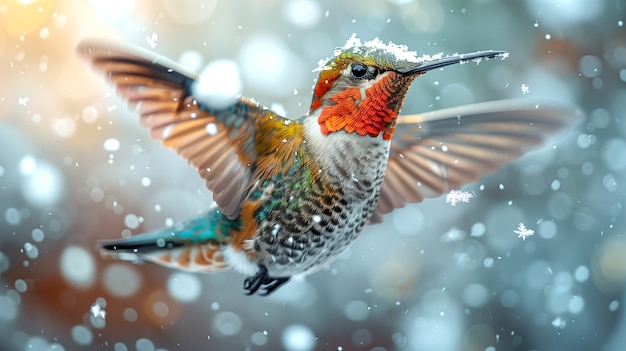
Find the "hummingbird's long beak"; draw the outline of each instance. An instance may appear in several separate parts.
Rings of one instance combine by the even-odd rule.
[[[463,64],[472,61],[479,62],[483,59],[490,59],[499,57],[503,59],[509,55],[507,51],[489,50],[487,51],[482,51],[470,53],[452,55],[441,58],[419,62],[416,66],[397,70],[399,72],[405,74],[422,74],[428,71],[454,64],[460,63]]]

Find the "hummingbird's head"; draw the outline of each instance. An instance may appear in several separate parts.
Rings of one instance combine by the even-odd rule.
[[[414,79],[430,70],[458,63],[486,58],[505,57],[507,53],[500,51],[486,51],[469,54],[445,56],[441,54],[433,56],[425,55],[419,56],[405,46],[391,43],[386,44],[377,38],[363,43],[353,35],[343,47],[335,50],[332,57],[326,60],[320,61],[319,76],[315,86],[309,115],[319,110],[318,122],[324,135],[340,131],[366,136],[377,137],[382,134],[383,139],[388,140],[392,137],[396,120],[410,85]]]

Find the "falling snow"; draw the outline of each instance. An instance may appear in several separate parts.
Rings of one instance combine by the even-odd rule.
[[[150,36],[146,37],[146,41],[148,44],[152,49],[156,48],[157,44],[158,36],[157,34],[153,32]]]
[[[524,94],[528,94],[529,92],[529,87],[527,85],[523,84],[522,84],[520,88],[520,89],[523,95]]]
[[[472,198],[474,197],[473,194],[467,191],[455,190],[451,190],[446,196],[445,202],[451,205],[451,206],[455,206],[459,203],[469,203]]]
[[[522,223],[519,223],[519,224],[516,230],[514,230],[514,233],[518,235],[518,238],[522,238],[525,241],[526,238],[534,235],[535,231],[529,228],[525,228],[527,227]]]
[[[103,306],[102,306],[97,302],[93,304],[92,304],[90,308],[90,313],[92,317],[99,319],[105,319],[106,317],[106,311]]]
[[[337,56],[346,51],[352,51],[363,56],[371,55],[372,52],[379,52],[389,54],[397,61],[401,61],[417,63],[429,60],[439,56],[424,55],[419,59],[415,51],[409,51],[407,45],[399,45],[389,42],[386,44],[378,38],[374,38],[373,40],[362,42],[354,32],[351,37],[347,40],[345,44],[341,49],[335,50],[334,55]],[[318,67],[315,71],[320,71],[328,68],[327,66],[332,60],[327,58],[319,61]]]
[[[2,58],[0,88],[0,293],[0,337],[3,350],[47,350],[102,349],[133,351],[261,349],[310,350],[422,350],[581,349],[622,351],[626,336],[623,332],[626,240],[623,232],[626,141],[620,117],[626,109],[626,47],[622,41],[625,19],[619,1],[526,0],[524,12],[505,4],[485,13],[478,2],[426,1],[396,0],[380,1],[390,6],[349,7],[342,3],[298,0],[247,3],[215,0],[164,1],[158,6],[145,6],[145,2],[115,0],[112,7],[98,2],[75,9],[64,2],[11,1],[0,4]],[[294,119],[284,122],[293,126],[308,109],[315,62],[334,50],[384,50],[392,57],[414,62],[433,60],[461,50],[509,49],[515,52],[515,62],[482,62],[420,76],[409,92],[402,113],[412,114],[507,96],[547,100],[536,105],[541,109],[553,99],[578,104],[588,116],[564,138],[549,140],[545,146],[460,191],[453,191],[433,200],[428,192],[420,204],[409,204],[392,197],[382,205],[399,206],[379,224],[367,226],[362,236],[336,261],[304,280],[291,281],[269,298],[245,297],[241,288],[245,276],[232,273],[196,274],[136,264],[137,255],[127,255],[127,263],[100,256],[97,246],[101,240],[125,238],[201,214],[214,205],[213,196],[194,170],[149,136],[165,137],[184,132],[180,127],[164,125],[151,133],[140,125],[160,119],[155,116],[141,118],[74,54],[73,45],[83,37],[152,49],[200,75],[189,90],[204,108],[227,109],[243,93],[284,116],[288,109]],[[227,132],[204,118],[205,109],[186,116],[199,126],[197,138],[218,138]],[[446,140],[433,148],[448,159],[461,159],[459,145]],[[468,177],[493,166],[490,162],[469,169],[461,162],[446,175]],[[493,155],[495,163],[510,158],[489,146],[466,156]],[[329,221],[325,214],[312,212],[307,220],[316,229]],[[282,227],[268,226],[268,240],[281,240]],[[494,30],[489,18],[506,18],[506,30]],[[202,165],[217,180],[222,171],[217,164]],[[366,179],[355,170],[349,179],[364,184]],[[284,238],[283,248],[298,242],[298,237]],[[463,211],[447,207],[472,201]],[[397,178],[400,183],[415,184],[411,176]],[[415,154],[403,152],[398,161],[405,162]],[[427,131],[425,125],[415,129],[417,138]],[[467,143],[482,143],[481,133]],[[424,161],[424,171],[439,159]],[[495,40],[468,41],[468,36],[491,39]],[[592,22],[600,30],[583,30]],[[237,13],[235,22],[223,19]],[[594,331],[606,331],[600,339]]]

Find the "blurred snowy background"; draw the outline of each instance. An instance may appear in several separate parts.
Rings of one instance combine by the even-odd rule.
[[[0,0],[0,350],[9,350],[321,350],[435,350],[439,351],[574,350],[623,351],[625,347],[626,224],[623,207],[626,185],[626,8],[623,1],[549,0],[500,1],[490,0],[207,1],[147,0],[84,1],[61,0]],[[233,272],[211,275],[187,275],[151,265],[136,265],[101,259],[95,249],[96,242],[164,226],[199,213],[211,206],[211,195],[193,169],[148,136],[115,93],[75,55],[75,46],[82,37],[107,38],[152,49],[197,71],[216,58],[230,60],[239,68],[244,94],[298,117],[307,111],[318,61],[354,34],[365,40],[379,37],[427,54],[499,49],[511,52],[508,60],[451,67],[422,76],[413,85],[402,111],[412,113],[475,102],[518,97],[552,97],[580,104],[588,118],[565,137],[465,189],[474,195],[470,202],[451,206],[444,197],[407,207],[386,217],[384,224],[368,227],[360,238],[335,264],[301,282],[292,282],[268,298],[243,296],[242,276]],[[522,222],[536,234],[523,240],[514,232]]]

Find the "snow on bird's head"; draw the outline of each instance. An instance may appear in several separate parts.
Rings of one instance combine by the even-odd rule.
[[[391,42],[386,44],[378,38],[368,41],[363,42],[353,34],[347,41],[343,47],[335,49],[333,56],[319,62],[319,66],[315,71],[333,70],[342,67],[347,63],[356,61],[368,64],[373,64],[384,69],[400,69],[414,67],[415,65],[425,61],[427,57],[418,57],[415,51],[409,51],[406,45],[398,45]]]
[[[418,57],[414,51],[409,51],[405,45],[398,45],[391,42],[386,44],[377,38],[369,41],[363,42],[353,34],[343,47],[335,49],[333,56],[319,62],[319,66],[315,71],[320,72],[315,87],[310,112],[320,107],[322,103],[322,99],[335,83],[334,83],[341,75],[343,71],[353,63],[359,62],[370,65],[376,66],[383,70],[395,70],[406,69],[414,67],[425,61],[425,57]]]

